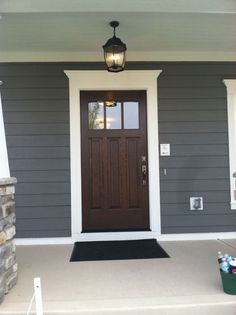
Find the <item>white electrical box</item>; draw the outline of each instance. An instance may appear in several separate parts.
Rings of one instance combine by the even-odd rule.
[[[203,197],[190,197],[190,210],[203,210]]]
[[[161,144],[160,145],[160,155],[163,156],[170,156],[170,144],[168,143],[163,143]]]

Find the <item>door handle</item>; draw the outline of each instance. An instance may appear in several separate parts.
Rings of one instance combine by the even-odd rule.
[[[141,168],[142,174],[142,184],[145,185],[147,184],[147,168],[146,164],[142,164]]]

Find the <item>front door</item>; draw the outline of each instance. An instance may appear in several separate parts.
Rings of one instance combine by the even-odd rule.
[[[108,231],[126,231],[149,230],[148,183],[147,131],[146,120],[146,91],[81,91],[80,97],[81,101],[82,171],[82,222],[83,232]]]

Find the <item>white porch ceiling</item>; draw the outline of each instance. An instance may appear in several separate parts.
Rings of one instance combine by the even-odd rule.
[[[112,34],[112,30],[108,23],[112,20],[120,20],[120,26],[117,31],[117,35],[128,45],[128,60],[138,60],[142,61],[151,60],[236,60],[236,0],[230,0],[118,0],[20,0],[0,0],[0,13],[2,17],[0,21],[0,61],[34,61],[52,60],[95,61],[103,59],[102,46]]]

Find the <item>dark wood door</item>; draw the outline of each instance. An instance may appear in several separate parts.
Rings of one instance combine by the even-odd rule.
[[[118,231],[141,230],[149,230],[148,188],[147,159],[146,100],[146,91],[81,91],[81,122],[82,148],[82,211],[83,215],[82,220],[83,231]]]

